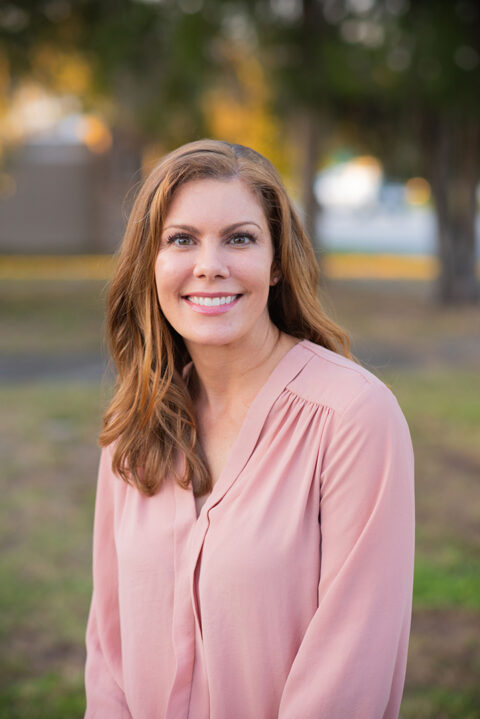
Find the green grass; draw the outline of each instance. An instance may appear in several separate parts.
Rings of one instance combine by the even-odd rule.
[[[469,556],[468,552],[462,552],[450,546],[449,551],[445,552],[435,559],[423,555],[421,551],[417,551],[415,565],[414,592],[414,603],[417,608],[463,608],[480,610],[480,556]]]
[[[94,442],[101,415],[101,397],[108,395],[107,388],[101,392],[96,384],[32,383],[18,387],[0,388],[0,404],[4,409],[6,453],[6,473],[2,488],[3,500],[0,518],[5,549],[0,570],[0,642],[10,650],[1,654],[0,662],[0,716],[34,719],[38,717],[79,717],[82,711],[83,693],[84,631],[91,589],[90,570],[91,529],[98,450]],[[416,609],[480,609],[480,562],[471,541],[458,542],[458,535],[444,527],[432,553],[429,544],[429,526],[437,531],[437,505],[443,506],[444,482],[439,482],[433,508],[419,528],[414,597]],[[412,426],[424,428],[414,440],[421,455],[431,438],[423,425],[431,418],[437,429],[436,441],[444,451],[454,443],[450,426],[463,422],[466,428],[475,426],[475,415],[471,411],[470,375],[456,372],[455,385],[464,390],[450,393],[455,399],[454,410],[445,411],[443,407],[450,407],[448,398],[438,399],[444,377],[434,379],[414,375],[389,378]],[[444,692],[441,688],[427,687],[424,691],[406,692],[405,717],[452,716],[469,717],[470,694]],[[417,470],[417,504],[431,501],[428,489],[429,465],[421,460]],[[422,713],[425,706],[440,707],[437,714]],[[457,706],[466,707],[463,714],[447,713]],[[470,450],[473,457],[478,453],[473,441]],[[473,504],[466,502],[466,513]]]
[[[0,388],[0,400],[5,460],[1,480],[2,502],[0,512],[2,559],[0,566],[0,644],[4,649],[0,655],[0,717],[56,718],[80,717],[84,710],[83,672],[85,627],[91,591],[91,538],[95,483],[99,451],[95,444],[100,418],[100,392],[98,386],[85,384],[33,384]]]
[[[24,716],[30,719],[64,719],[71,718],[80,719],[85,711],[85,701],[82,677],[78,676],[72,677],[61,673],[49,672],[49,673],[19,681],[14,681],[0,697],[0,719],[19,719]]]
[[[433,443],[446,437],[449,442],[463,443],[466,448],[476,449],[480,419],[480,404],[479,400],[480,378],[478,371],[450,368],[446,370],[431,369],[391,373],[385,373],[385,377],[398,399],[404,412],[410,421],[412,432]]]
[[[480,405],[475,388],[479,381],[478,375],[470,371],[405,372],[389,376],[388,380],[400,403],[409,423],[416,453],[417,543],[414,592],[415,606],[424,608],[459,607],[480,609],[480,550],[478,533],[473,530],[480,519],[480,495],[477,485],[480,474],[480,448],[478,440],[480,427]]]
[[[419,688],[405,696],[402,704],[401,719],[479,719],[480,691],[473,688],[465,691],[448,689],[424,687]]]
[[[480,700],[476,687],[480,668],[480,649],[476,640],[480,618],[480,484],[478,373],[476,365],[480,341],[473,332],[475,310],[469,310],[467,319],[453,311],[442,314],[430,308],[416,284],[409,295],[409,285],[383,288],[338,282],[332,292],[340,323],[354,328],[366,346],[388,345],[394,354],[400,346],[418,349],[420,362],[400,369],[380,368],[377,374],[391,386],[410,424],[416,459],[417,546],[412,633],[406,686],[401,715],[405,719],[474,719]],[[83,715],[84,634],[91,589],[91,539],[95,485],[99,453],[96,438],[109,388],[86,382],[33,382],[0,386],[0,442],[2,454],[0,521],[1,562],[0,578],[0,719],[77,719]],[[99,351],[101,340],[103,283],[9,283],[0,290],[0,317],[8,331],[0,335],[0,349],[11,356]],[[469,350],[451,365],[442,354],[446,338]]]
[[[98,352],[102,342],[103,311],[105,294],[105,282],[72,280],[52,282],[1,282],[0,287],[0,322],[2,329],[0,336],[0,351],[5,355],[13,355],[21,353],[31,353],[47,355],[53,352],[60,352],[64,354]]]

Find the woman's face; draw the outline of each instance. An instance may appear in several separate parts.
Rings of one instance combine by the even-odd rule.
[[[273,246],[266,218],[262,208],[252,191],[239,178],[225,180],[203,179],[188,182],[179,188],[175,194],[165,219],[160,247],[155,266],[155,275],[158,300],[164,315],[171,325],[184,339],[187,346],[224,346],[247,341],[246,346],[259,346],[272,326],[267,309],[267,301],[272,278]]]

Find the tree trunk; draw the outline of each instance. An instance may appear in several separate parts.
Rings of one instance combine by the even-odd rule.
[[[317,224],[319,208],[314,191],[314,184],[316,172],[320,141],[320,135],[318,119],[313,111],[306,110],[303,116],[301,126],[302,160],[301,187],[302,206],[304,213],[304,226],[318,258],[321,247],[319,239],[317,235]]]
[[[312,98],[308,96],[303,97],[300,128],[301,158],[301,196],[304,215],[304,225],[318,259],[320,262],[320,244],[316,229],[319,210],[314,191],[314,183],[318,158],[320,141],[319,112],[317,103],[312,103]],[[317,0],[302,0],[301,33],[301,53],[303,68],[311,72],[316,65],[317,47],[324,35],[323,27],[325,23],[321,6]]]
[[[439,300],[445,304],[475,303],[479,298],[479,286],[476,275],[476,254],[475,231],[476,205],[476,186],[478,181],[477,160],[480,147],[480,124],[474,119],[462,120],[441,116],[430,123],[431,171],[431,181],[436,210],[438,234],[438,253],[440,265],[440,273],[437,287]]]

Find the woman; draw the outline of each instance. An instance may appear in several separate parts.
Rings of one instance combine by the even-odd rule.
[[[317,269],[312,249],[275,170],[265,158],[243,146],[208,140],[183,146],[163,159],[148,176],[133,207],[108,301],[108,335],[118,374],[116,393],[104,419],[94,527],[94,588],[87,632],[87,719],[391,719],[397,717],[403,688],[410,622],[413,557],[413,461],[408,428],[391,390],[351,359],[345,334],[323,314],[316,297]]]

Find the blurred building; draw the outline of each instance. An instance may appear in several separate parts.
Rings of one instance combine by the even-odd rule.
[[[27,115],[16,114],[10,121],[21,125],[21,131],[10,145],[6,144],[0,168],[0,253],[100,253],[113,251],[120,243],[126,222],[135,185],[140,179],[140,159],[137,148],[130,147],[123,137],[118,137],[96,117],[74,113],[52,118],[51,104],[45,107],[45,98],[41,98],[42,102],[40,109],[29,99]],[[10,134],[14,135],[15,128],[10,127]]]
[[[111,149],[103,154],[94,154],[83,144],[52,144],[46,143],[27,143],[16,151],[4,172],[0,202],[0,253],[92,253],[113,251],[119,243],[124,229],[128,191],[135,182],[137,168],[133,167],[128,158]]]

